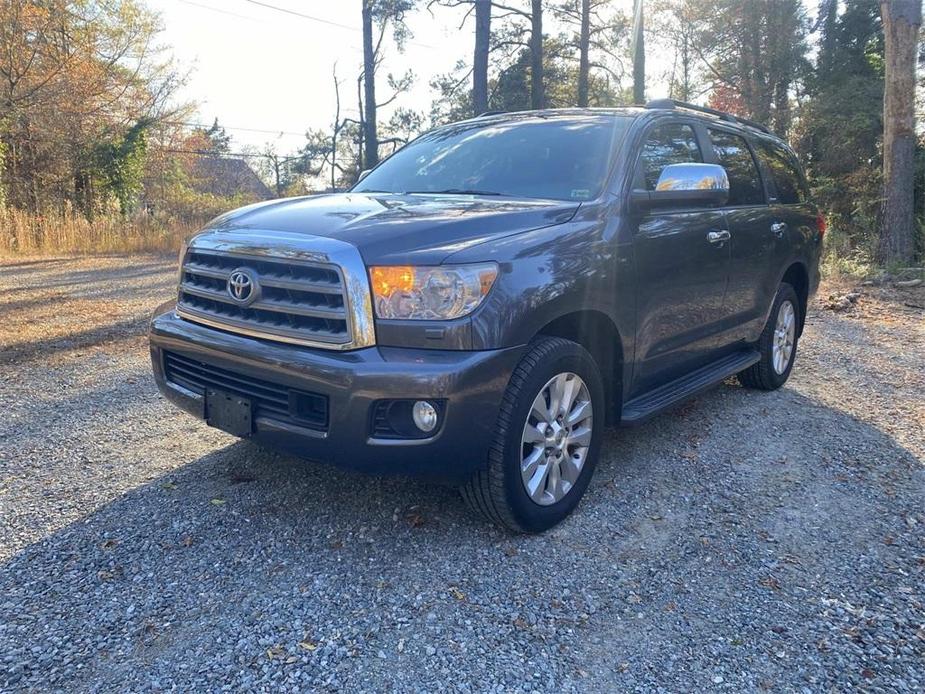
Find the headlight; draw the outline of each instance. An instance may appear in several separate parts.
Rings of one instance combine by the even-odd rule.
[[[373,292],[376,313],[379,318],[388,319],[444,320],[462,317],[472,312],[484,299],[497,276],[498,266],[494,263],[426,267],[400,266],[383,266],[371,267],[369,271]]]

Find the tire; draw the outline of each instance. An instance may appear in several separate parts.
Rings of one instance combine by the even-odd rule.
[[[799,300],[793,286],[783,282],[779,288],[770,312],[767,323],[757,343],[761,358],[758,362],[738,374],[738,379],[744,387],[768,391],[779,389],[788,379],[796,359],[801,313]],[[778,319],[788,303],[792,309],[791,319],[792,325],[791,349],[784,369],[780,369],[780,361],[775,367],[775,342],[778,337]]]
[[[562,521],[575,509],[587,487],[597,462],[605,420],[603,383],[599,368],[589,353],[578,344],[561,338],[543,337],[534,340],[514,371],[502,399],[494,439],[489,449],[486,468],[476,471],[460,491],[469,506],[489,520],[513,531],[532,533],[542,532]],[[546,416],[551,408],[550,400],[561,392],[565,394],[557,400],[566,400],[575,393],[568,414],[545,424],[537,418],[534,406],[543,395]],[[536,480],[533,498],[528,491],[528,485]]]

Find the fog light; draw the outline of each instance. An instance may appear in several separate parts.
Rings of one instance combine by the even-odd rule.
[[[416,401],[413,406],[412,411],[413,420],[416,426],[423,432],[430,432],[436,427],[438,420],[438,415],[437,411],[433,405],[426,401]]]

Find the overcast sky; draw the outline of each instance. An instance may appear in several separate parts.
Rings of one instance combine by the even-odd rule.
[[[181,97],[199,103],[198,121],[209,124],[216,116],[233,137],[236,147],[273,144],[279,153],[291,153],[303,143],[305,129],[331,126],[334,112],[333,68],[336,61],[345,115],[356,115],[357,79],[362,63],[361,0],[149,0],[150,5],[160,12],[165,26],[164,41],[171,46],[180,66],[191,71],[189,83]],[[474,26],[471,17],[460,30],[464,10],[435,8],[433,16],[424,9],[411,14],[409,23],[414,35],[403,54],[388,44],[382,79],[376,81],[380,99],[387,97],[386,72],[400,74],[410,68],[417,75],[413,89],[394,103],[428,113],[433,95],[428,84],[433,76],[450,71],[459,59],[471,60]],[[667,67],[650,53],[647,66],[649,98],[665,96],[666,87],[654,78]],[[632,0],[613,0],[614,4],[632,12]],[[295,16],[285,10],[312,17]],[[816,3],[812,0],[803,0],[808,6]]]

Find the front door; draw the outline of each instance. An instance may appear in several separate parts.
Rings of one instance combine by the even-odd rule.
[[[719,209],[701,209],[655,210],[638,220],[634,241],[637,288],[637,312],[636,369],[631,397],[669,381],[709,361],[717,346],[717,339],[725,324],[724,299],[729,269],[730,246],[724,213]],[[679,121],[656,124],[648,133],[638,160],[636,185],[652,191],[663,168],[669,164],[703,162],[704,158],[693,125]]]

